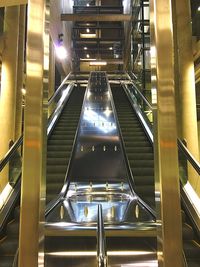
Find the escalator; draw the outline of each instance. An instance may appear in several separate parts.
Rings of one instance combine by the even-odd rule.
[[[104,72],[91,72],[84,99],[80,120],[71,160],[67,175],[67,182],[66,190],[63,196],[46,217],[45,244],[45,267],[64,266],[78,267],[79,266],[111,266],[115,267],[120,266],[157,266],[156,233],[155,217],[151,213],[146,206],[141,203],[134,191],[126,161],[111,92],[106,73]],[[102,253],[101,262],[99,262],[98,245],[98,233],[103,231],[99,229],[99,206],[101,206],[102,215],[104,223],[101,229],[104,228],[106,239],[104,248],[106,253]]]
[[[68,164],[70,157],[75,134],[79,119],[85,89],[78,86],[74,88],[66,105],[63,110],[59,119],[49,138],[47,148],[47,203],[53,199],[60,191],[63,185]],[[19,199],[18,203],[13,211],[10,216],[9,221],[3,234],[0,241],[0,267],[11,267],[18,247],[19,225],[20,208],[19,207]]]
[[[135,184],[135,190],[138,195],[147,203],[155,210],[154,182],[154,175],[153,148],[151,143],[145,133],[144,129],[133,108],[124,90],[121,86],[113,86],[112,91],[118,118],[120,123],[121,129],[127,155],[133,175]],[[188,265],[188,267],[195,267],[199,266],[200,262],[200,244],[196,237],[197,235],[193,229],[190,221],[183,209],[182,212],[183,236],[183,244],[184,250]]]

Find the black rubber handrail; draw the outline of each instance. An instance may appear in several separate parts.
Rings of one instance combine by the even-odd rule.
[[[19,147],[20,147],[23,142],[23,137],[22,134],[19,138],[13,145],[9,150],[4,157],[0,162],[0,173],[5,166],[10,160],[16,152]]]
[[[51,98],[50,96],[50,99],[48,101],[48,106],[51,104],[58,94],[62,91],[63,87],[64,86],[66,82],[69,78],[71,74],[71,71],[63,81],[56,91],[55,92]]]
[[[197,172],[200,176],[200,164],[193,156],[181,140],[179,138],[177,139],[178,147],[183,153],[186,158],[192,166]],[[135,89],[139,95],[145,102],[152,111],[155,109],[148,101],[143,95],[134,83],[132,82],[133,85]]]
[[[200,164],[193,156],[184,144],[179,138],[178,140],[178,146],[181,151],[189,162],[199,175],[200,175]]]
[[[98,205],[98,213],[97,230],[97,265],[99,267],[107,267],[107,260],[106,243],[104,227],[103,214],[102,208],[102,204]]]
[[[23,143],[23,133],[16,141],[9,150],[6,154],[0,161],[0,173],[2,170],[6,165],[12,158],[14,154],[15,154],[17,150]],[[59,88],[55,93],[52,98],[51,97],[49,101],[48,102],[48,106],[49,106],[58,94],[61,90],[62,88],[63,90],[63,86],[65,83],[70,74],[69,74],[63,82]],[[69,93],[68,97],[70,95]],[[59,89],[59,92],[58,91]]]

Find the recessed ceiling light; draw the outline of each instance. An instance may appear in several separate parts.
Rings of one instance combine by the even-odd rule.
[[[109,47],[109,50],[113,50],[113,47]]]
[[[90,55],[88,54],[85,56],[88,58],[90,58]]]
[[[85,47],[84,46],[84,50],[87,50],[89,48]]]

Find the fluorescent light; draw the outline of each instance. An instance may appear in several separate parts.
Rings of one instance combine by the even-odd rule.
[[[95,34],[89,33],[81,33],[80,36],[82,38],[96,38],[96,32]]]
[[[90,59],[86,58],[80,58],[80,61],[96,61],[96,59],[94,58],[88,58]]]
[[[90,66],[106,66],[107,64],[107,62],[105,61],[93,61],[95,62],[90,62]]]
[[[64,46],[62,45],[58,45],[60,46],[56,46],[56,54],[58,58],[62,60],[66,58],[67,56],[67,52]]]

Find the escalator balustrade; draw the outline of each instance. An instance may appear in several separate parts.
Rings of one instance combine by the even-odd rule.
[[[154,160],[153,149],[151,144],[145,133],[144,129],[141,124],[133,108],[128,99],[126,94],[121,86],[117,86],[112,88],[112,92],[114,99],[118,117],[120,124],[126,151],[129,161],[134,178],[135,186],[135,190],[138,195],[144,200],[155,210],[154,181]],[[191,223],[183,209],[182,211],[182,226],[183,246],[187,262],[189,267],[196,267],[200,266],[200,243],[197,237],[197,234],[193,228],[192,229]]]
[[[47,150],[47,196],[46,194],[47,203],[53,199],[60,191],[63,185],[68,164],[70,157],[75,134],[79,119],[85,89],[80,87],[75,87],[72,92],[68,101],[55,127],[52,132],[50,137],[48,141]],[[20,214],[19,201],[18,205],[12,213],[10,220],[1,238],[0,243],[0,267],[11,267],[18,247],[19,227],[19,220]]]

